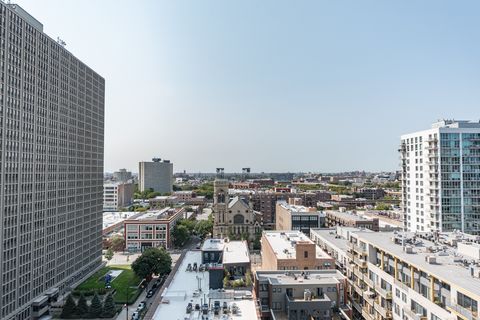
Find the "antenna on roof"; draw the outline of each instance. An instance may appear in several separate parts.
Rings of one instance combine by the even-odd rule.
[[[224,168],[216,168],[216,172],[217,178],[223,179],[224,177]]]
[[[57,43],[61,45],[62,47],[66,47],[66,42],[59,37],[57,37]]]

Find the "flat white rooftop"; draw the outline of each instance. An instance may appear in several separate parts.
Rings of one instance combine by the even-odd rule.
[[[189,251],[183,260],[169,287],[162,293],[162,302],[157,308],[153,317],[156,320],[164,320],[168,319],[173,320],[202,320],[200,319],[209,320],[217,319],[248,320],[257,319],[256,307],[254,301],[250,299],[242,299],[240,295],[236,295],[231,291],[221,292],[217,290],[209,290],[209,278],[208,271],[202,272],[198,272],[186,271],[187,265],[196,263],[201,265],[202,255],[201,251]],[[235,303],[240,311],[236,314],[224,314],[221,311],[219,315],[214,316],[213,311],[209,310],[208,314],[203,317],[200,311],[193,311],[189,314],[185,313],[188,303],[192,303],[193,307],[197,304],[201,305],[206,302],[209,306],[213,306],[214,301],[220,301],[221,306],[225,300],[230,308]]]
[[[203,244],[201,250],[204,251],[223,251],[225,245],[225,241],[222,239],[206,239]]]
[[[306,235],[299,231],[266,231],[264,233],[267,240],[272,248],[278,259],[296,259],[296,245],[298,242],[309,243],[314,244],[312,240],[307,237]],[[331,258],[319,248],[316,248],[316,258]]]
[[[223,254],[223,264],[241,264],[250,263],[250,256],[248,248],[246,241],[230,241],[225,244]]]

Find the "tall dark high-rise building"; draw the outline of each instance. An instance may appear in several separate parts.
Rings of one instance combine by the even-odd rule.
[[[0,3],[0,222],[0,319],[23,319],[38,318],[49,312],[49,301],[101,264],[101,246],[104,138],[104,79],[65,49],[65,43],[52,39],[43,32],[43,25],[17,5]]]

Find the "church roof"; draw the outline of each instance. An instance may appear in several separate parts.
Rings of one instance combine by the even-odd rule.
[[[249,209],[250,207],[249,203],[243,198],[237,196],[233,198],[232,198],[229,203],[228,206],[229,209],[233,207],[237,203],[239,203],[244,206],[244,207]]]

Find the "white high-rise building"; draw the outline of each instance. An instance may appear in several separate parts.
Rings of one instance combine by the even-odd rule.
[[[410,231],[449,231],[458,230],[473,234],[480,234],[480,122],[444,120],[433,124],[431,129],[403,135],[401,137],[400,153],[402,172],[402,204],[405,228]]]
[[[169,193],[173,192],[173,164],[168,160],[162,160],[158,158],[153,158],[151,162],[139,162],[139,188],[142,192],[149,189],[153,189],[155,191],[163,193]]]
[[[49,304],[101,264],[104,133],[104,103],[105,80],[66,49],[63,41],[55,41],[43,32],[43,25],[16,4],[0,2],[0,83],[0,297],[0,318],[7,320],[38,319],[49,313]]]

